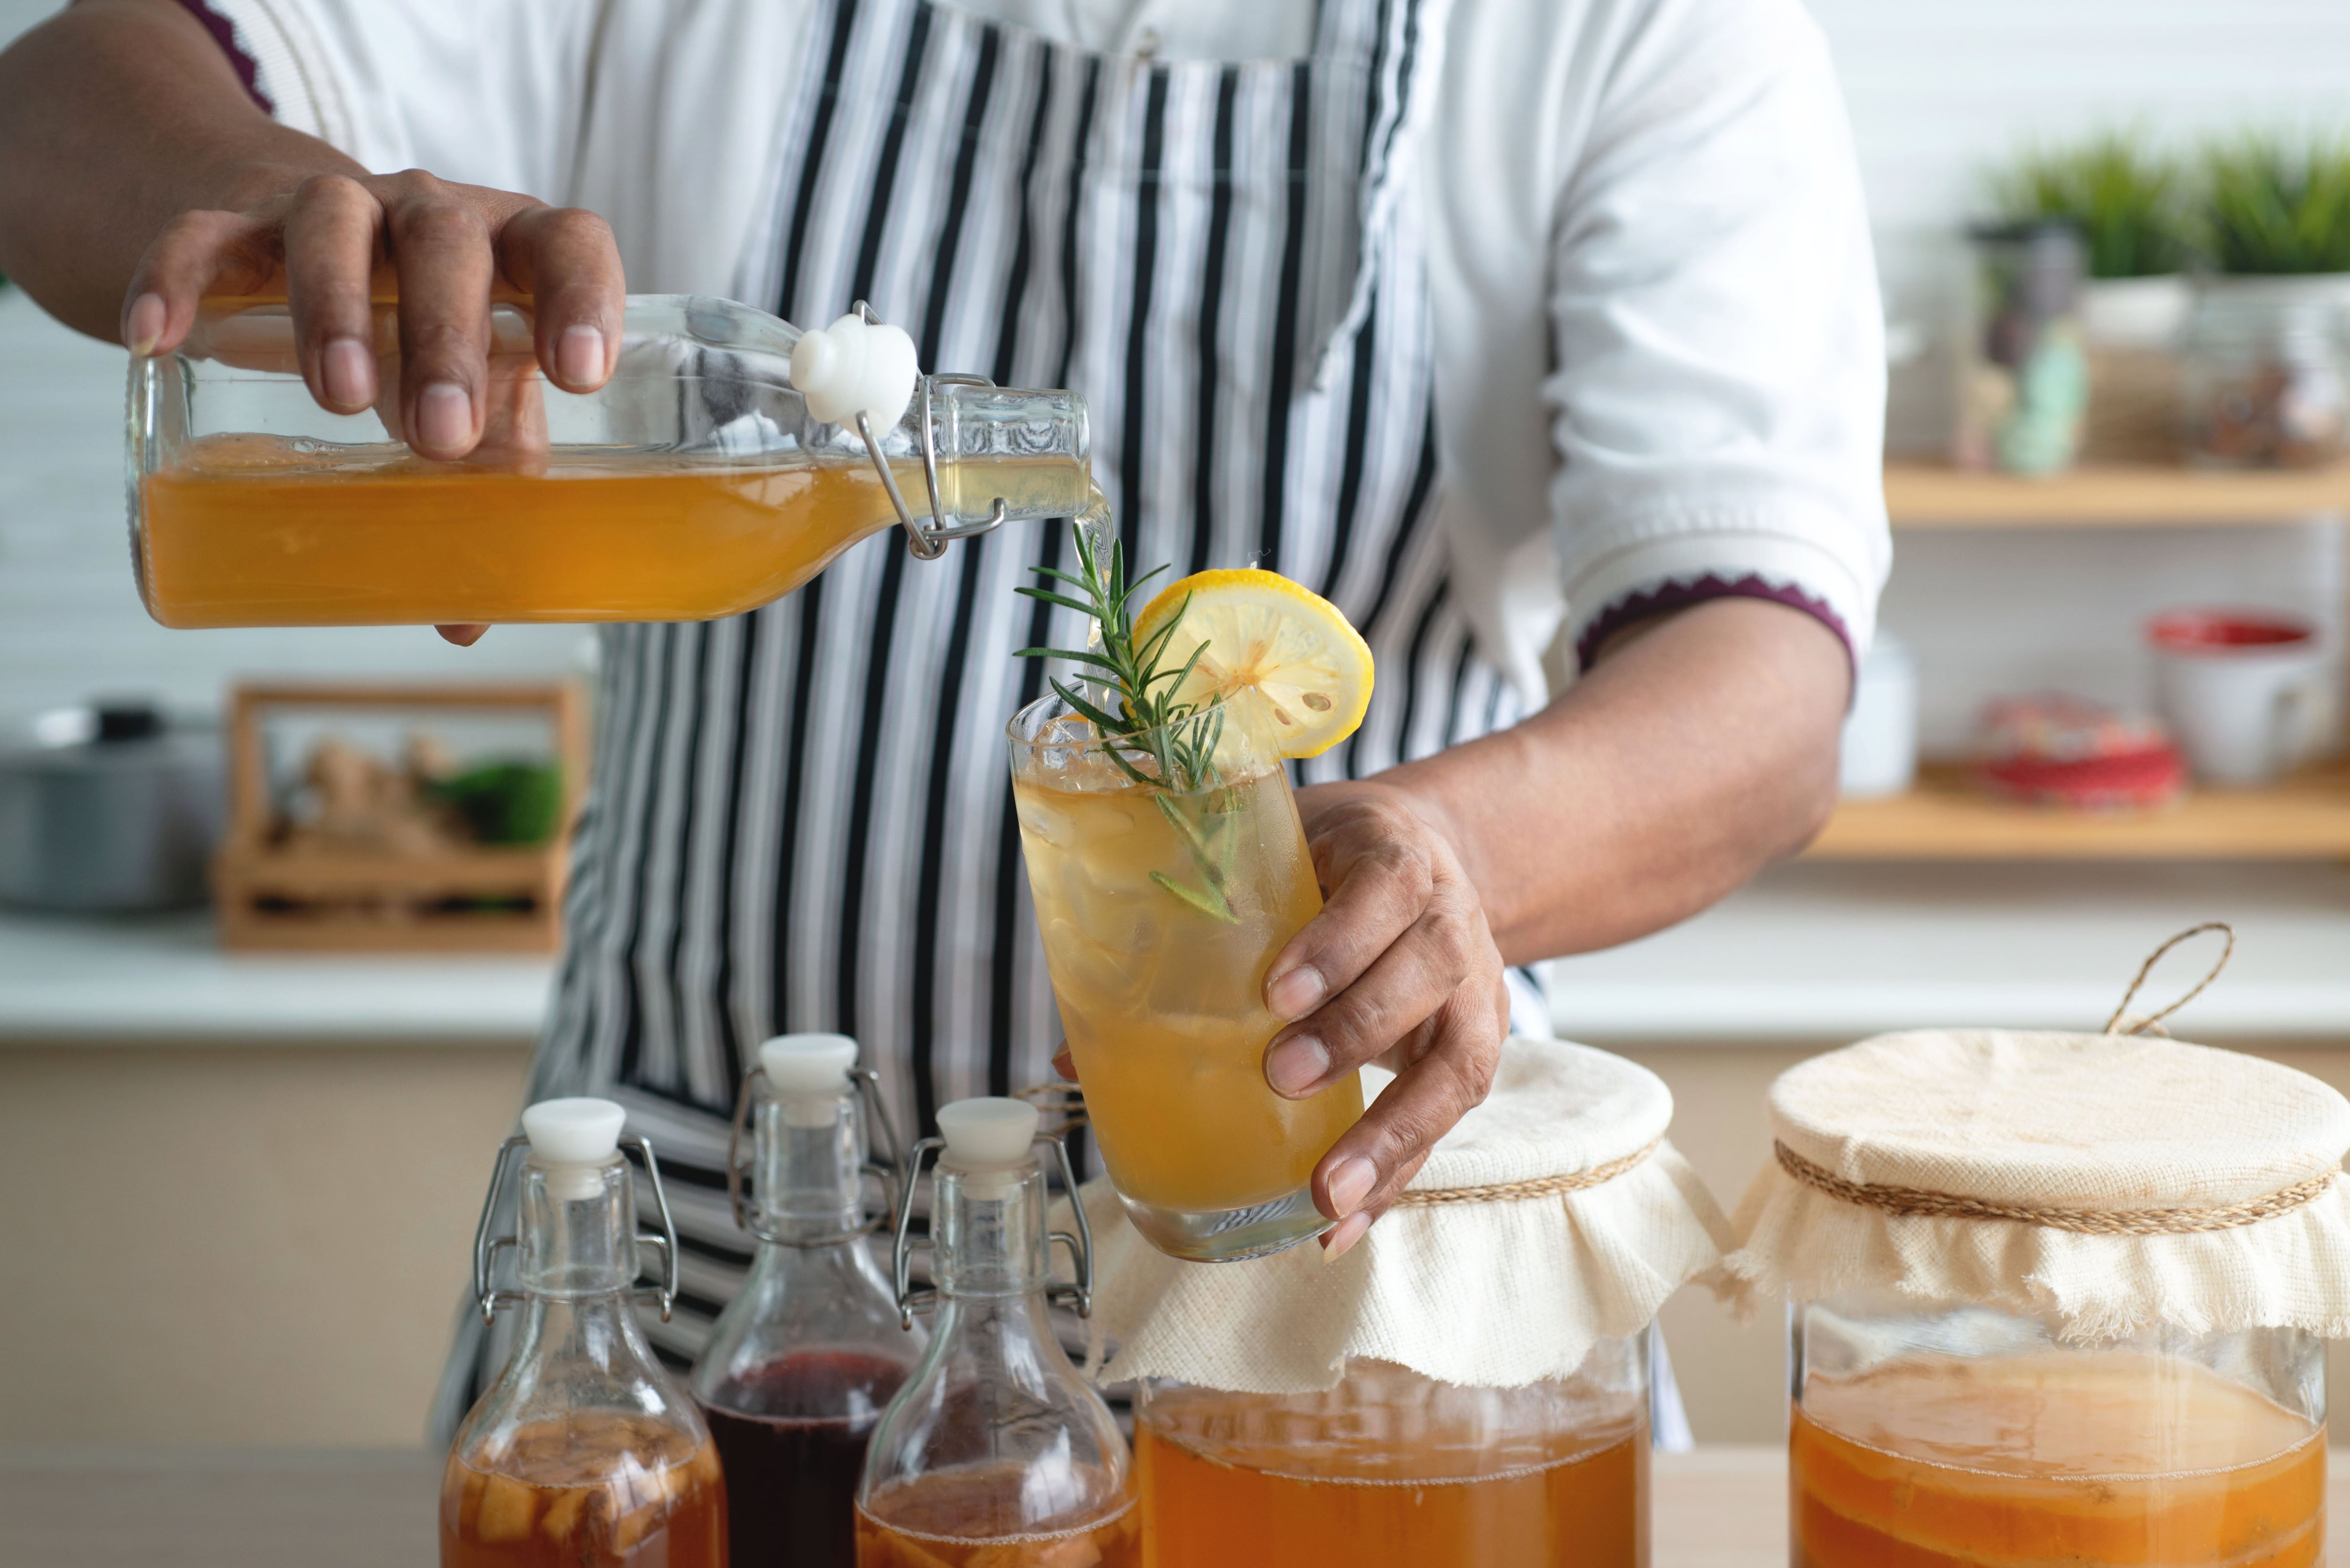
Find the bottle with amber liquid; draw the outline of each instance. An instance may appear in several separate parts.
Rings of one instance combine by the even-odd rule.
[[[1093,496],[1085,400],[1069,391],[996,388],[976,376],[919,373],[911,337],[861,313],[810,331],[733,302],[685,295],[629,297],[612,376],[596,392],[567,392],[545,378],[536,360],[532,301],[505,292],[492,298],[479,443],[458,461],[428,460],[409,448],[396,398],[347,415],[321,409],[300,371],[292,313],[280,287],[273,295],[207,299],[176,350],[132,362],[128,405],[130,538],[135,580],[150,615],[169,628],[700,620],[741,614],[799,587],[859,540],[898,527],[919,560],[938,559],[953,541],[1012,522],[1080,514]],[[379,387],[396,389],[401,375],[395,289],[380,278],[370,315]]]
[[[1076,1211],[1076,1235],[1047,1231],[1048,1186],[1039,1150],[1049,1153],[1074,1193],[1066,1154],[1056,1139],[1038,1137],[1036,1107],[1018,1100],[978,1097],[943,1106],[937,1116],[942,1137],[925,1139],[910,1154],[899,1199],[894,1274],[905,1317],[927,1301],[938,1306],[930,1344],[910,1379],[883,1414],[868,1449],[855,1514],[858,1568],[1140,1568],[1140,1524],[1128,1448],[1109,1411],[1068,1360],[1052,1329],[1047,1306],[1059,1298],[1089,1311],[1091,1247],[1082,1210]],[[939,1152],[930,1213],[934,1291],[917,1293],[909,1287],[913,1198],[924,1156]],[[1049,1276],[1051,1245],[1063,1241],[1076,1258],[1076,1283],[1056,1286]]]
[[[895,1173],[868,1158],[875,1132],[892,1157],[897,1149],[870,1074],[856,1068],[857,1043],[838,1034],[795,1034],[766,1041],[743,1088],[728,1168],[736,1220],[757,1242],[744,1283],[718,1319],[689,1382],[714,1435],[729,1484],[730,1547],[736,1563],[852,1568],[854,1500],[867,1445],[883,1407],[906,1380],[929,1335],[906,1321],[866,1239],[889,1213],[885,1206],[865,1212],[864,1178],[875,1174],[887,1185]]]
[[[635,1317],[640,1248],[660,1251],[664,1282],[657,1292],[665,1316],[676,1284],[677,1246],[649,1143],[626,1140],[642,1157],[663,1221],[662,1236],[639,1235],[632,1176],[621,1152],[622,1107],[602,1099],[559,1099],[534,1105],[523,1114],[524,1133],[502,1148],[475,1247],[475,1284],[486,1317],[502,1305],[518,1305],[522,1317],[509,1362],[459,1428],[444,1472],[439,1511],[442,1568],[726,1568],[725,1490],[712,1435],[692,1401],[657,1361]],[[523,1147],[515,1237],[493,1240],[489,1234],[512,1153]],[[491,1270],[497,1251],[515,1249],[517,1292],[494,1291]]]

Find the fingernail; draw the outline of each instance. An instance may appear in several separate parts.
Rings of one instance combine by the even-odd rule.
[[[1339,1218],[1364,1218],[1354,1214],[1377,1182],[1377,1171],[1371,1162],[1360,1157],[1351,1157],[1341,1163],[1327,1179],[1327,1192],[1333,1208]]]
[[[1295,1034],[1275,1044],[1267,1054],[1264,1069],[1268,1082],[1279,1094],[1293,1097],[1303,1095],[1323,1076],[1329,1065],[1329,1054],[1319,1040],[1309,1034]]]
[[[1317,970],[1309,965],[1299,965],[1274,980],[1267,988],[1267,1005],[1275,1015],[1286,1021],[1304,1016],[1320,1003],[1326,992],[1326,983]]]
[[[1051,1064],[1055,1073],[1062,1078],[1074,1082],[1077,1075],[1072,1054],[1065,1049],[1054,1054]]]
[[[556,351],[556,366],[561,380],[573,387],[586,387],[598,380],[603,376],[605,358],[604,336],[598,328],[584,325],[574,325],[565,329],[559,337]]]
[[[164,301],[159,295],[145,292],[133,301],[127,315],[125,332],[130,352],[135,356],[143,358],[151,354],[164,330],[168,320],[168,311]]]
[[[1323,1261],[1326,1265],[1334,1262],[1361,1239],[1372,1224],[1372,1217],[1366,1214],[1354,1214],[1341,1221],[1323,1236]]]
[[[443,451],[464,447],[471,434],[472,414],[470,400],[463,388],[452,383],[441,382],[428,385],[419,396],[417,423],[418,440],[422,446]]]
[[[321,358],[321,380],[328,401],[338,407],[357,410],[372,402],[374,398],[374,360],[367,347],[355,337],[338,337],[327,344]]]

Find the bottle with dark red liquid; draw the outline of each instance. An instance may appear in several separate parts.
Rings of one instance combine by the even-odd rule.
[[[872,1122],[896,1153],[871,1075],[856,1069],[857,1045],[844,1035],[801,1034],[768,1040],[743,1088],[729,1178],[737,1222],[757,1241],[754,1262],[740,1292],[719,1318],[690,1380],[715,1438],[727,1481],[732,1562],[743,1568],[850,1568],[855,1561],[853,1501],[870,1430],[926,1345],[924,1331],[906,1325],[867,1238],[889,1207],[866,1213],[862,1183],[867,1173],[889,1174],[868,1158]]]

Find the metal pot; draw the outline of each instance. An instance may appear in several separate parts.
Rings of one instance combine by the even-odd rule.
[[[224,761],[216,732],[172,727],[151,704],[128,703],[55,709],[0,738],[0,902],[35,909],[92,913],[150,911],[193,906],[205,901],[208,857],[223,828]]]

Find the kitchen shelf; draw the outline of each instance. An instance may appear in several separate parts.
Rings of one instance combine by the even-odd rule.
[[[1918,787],[1896,798],[1844,802],[1806,852],[1810,858],[1843,860],[2121,859],[2350,859],[2350,773],[2335,766],[2308,771],[2262,789],[2197,789],[2180,805],[2166,810],[2110,815],[2070,812],[2002,801],[1974,791],[1960,767],[1921,768]]]
[[[2331,514],[2350,514],[2350,463],[2315,471],[2230,472],[2160,465],[2089,466],[2043,479],[1961,471],[1937,462],[1898,461],[1885,465],[1885,492],[1888,512],[1895,525],[1991,529],[2046,526],[2178,526],[2276,524]]]

